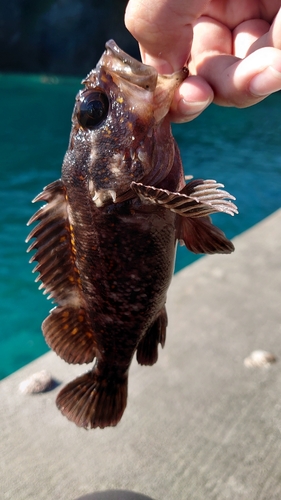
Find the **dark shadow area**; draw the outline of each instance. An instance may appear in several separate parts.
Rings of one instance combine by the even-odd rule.
[[[104,49],[105,42],[109,39],[113,38],[123,50],[133,55],[138,55],[137,45],[133,38],[126,29],[124,23],[124,14],[127,0],[70,0],[66,1],[56,0],[41,0],[37,2],[30,0],[12,0],[8,2],[0,2],[0,72],[26,72],[61,75],[77,75],[81,77],[89,72],[96,64]]]
[[[97,492],[89,494],[86,495],[78,498],[75,500],[154,500],[152,498],[142,494],[131,491],[123,490],[107,490],[105,491]]]
[[[49,392],[55,389],[62,384],[62,382],[56,379],[52,378],[51,384],[48,387],[44,392]]]

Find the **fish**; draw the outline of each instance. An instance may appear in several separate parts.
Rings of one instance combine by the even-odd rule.
[[[41,326],[47,345],[68,364],[94,363],[91,370],[70,382],[60,390],[55,402],[61,413],[78,426],[87,429],[114,426],[120,421],[127,404],[128,373],[134,355],[140,365],[153,365],[158,360],[158,346],[164,347],[167,327],[166,296],[173,274],[176,247],[178,240],[194,253],[231,253],[235,248],[224,233],[212,223],[209,215],[219,211],[231,215],[237,213],[234,197],[224,190],[224,186],[214,180],[192,179],[186,183],[179,150],[171,131],[171,122],[169,111],[175,90],[188,75],[185,68],[171,75],[160,75],[154,68],[130,57],[112,39],[106,43],[105,50],[96,66],[82,82],[83,88],[76,97],[69,143],[62,165],[61,178],[46,186],[33,201],[44,203],[29,221],[28,225],[36,223],[27,238],[29,252],[35,250],[29,262],[37,262],[33,270],[38,273],[36,280],[55,305]]]

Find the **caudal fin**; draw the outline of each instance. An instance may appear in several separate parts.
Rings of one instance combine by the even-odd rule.
[[[126,372],[123,376],[117,375],[101,376],[96,366],[92,371],[85,374],[77,378],[65,386],[59,393],[57,397],[56,403],[62,414],[72,421],[78,426],[88,429],[97,427],[104,428],[108,426],[115,426],[120,420],[126,407],[128,378]]]

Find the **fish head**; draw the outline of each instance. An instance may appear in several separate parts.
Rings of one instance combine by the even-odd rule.
[[[64,164],[63,171],[76,165],[83,170],[87,178],[90,194],[97,207],[110,203],[114,203],[133,196],[130,186],[132,182],[139,182],[145,179],[164,177],[171,167],[173,151],[168,151],[173,143],[169,120],[166,120],[175,89],[186,76],[183,71],[170,76],[160,76],[154,68],[144,64],[128,55],[117,46],[111,39],[106,45],[106,49],[97,65],[82,82],[86,86],[77,94],[72,120],[73,125],[69,145]]]

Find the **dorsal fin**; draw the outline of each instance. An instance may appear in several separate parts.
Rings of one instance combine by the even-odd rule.
[[[44,294],[48,294],[50,298],[59,305],[54,308],[43,323],[42,327],[43,333],[48,344],[59,356],[69,363],[88,363],[93,360],[96,354],[95,335],[89,323],[82,293],[79,274],[75,261],[75,242],[72,227],[68,217],[67,204],[68,204],[66,191],[60,179],[47,186],[33,201],[44,201],[48,203],[40,208],[29,221],[28,225],[34,222],[38,222],[27,238],[27,242],[34,238],[27,251],[36,249],[36,253],[31,257],[30,262],[36,261],[38,262],[33,271],[39,271],[36,281],[41,281],[40,289],[44,289]]]
[[[28,243],[32,238],[36,238],[30,245],[27,251],[37,250],[35,254],[31,257],[30,262],[38,261],[34,270],[40,273],[36,280],[40,280],[43,284],[39,287],[44,289],[44,293],[49,295],[54,301],[60,305],[71,304],[82,305],[82,296],[79,284],[79,275],[75,263],[75,244],[71,225],[69,221],[67,210],[67,197],[65,189],[61,180],[58,180],[44,188],[43,192],[38,195],[33,202],[42,201],[47,201],[47,204],[40,208],[29,221],[28,225],[34,222],[39,222],[33,229],[28,236],[26,240]]]

